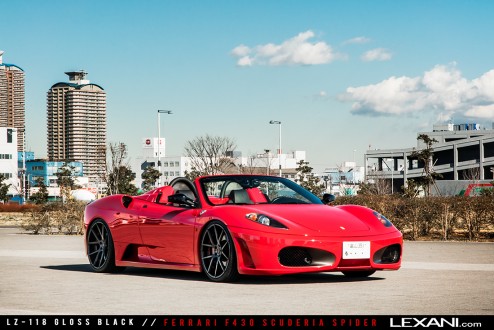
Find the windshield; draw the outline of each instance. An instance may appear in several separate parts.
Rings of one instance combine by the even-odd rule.
[[[294,182],[284,178],[267,176],[237,175],[227,176],[205,177],[199,180],[207,201],[212,205],[235,204],[322,204],[320,199]]]

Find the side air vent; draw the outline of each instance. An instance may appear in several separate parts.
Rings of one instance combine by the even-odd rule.
[[[132,197],[128,196],[123,196],[122,199],[122,203],[125,208],[128,208],[133,199]]]

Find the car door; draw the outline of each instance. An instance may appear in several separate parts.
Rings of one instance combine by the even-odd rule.
[[[139,217],[139,226],[144,246],[147,246],[150,256],[154,261],[166,263],[191,264],[195,264],[194,249],[194,233],[195,223],[199,210],[194,208],[181,207],[177,206],[160,204],[152,202],[142,205]]]

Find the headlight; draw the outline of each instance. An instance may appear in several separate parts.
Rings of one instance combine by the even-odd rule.
[[[373,212],[374,216],[376,216],[376,217],[385,227],[389,227],[393,226],[391,222],[383,215],[377,212]]]
[[[263,214],[253,213],[247,213],[245,217],[249,220],[256,222],[263,225],[268,226],[287,229],[288,228],[279,222]]]

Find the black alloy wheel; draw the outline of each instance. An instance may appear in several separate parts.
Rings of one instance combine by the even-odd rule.
[[[115,260],[114,247],[111,233],[106,223],[100,219],[96,219],[91,225],[88,230],[87,239],[87,253],[90,264],[94,271],[99,272],[117,272],[122,271],[125,267],[115,267]]]
[[[208,278],[213,281],[220,282],[224,282],[233,281],[237,276],[235,248],[230,234],[226,226],[219,221],[213,221],[208,223],[202,234],[200,242],[200,256],[202,269]]]

